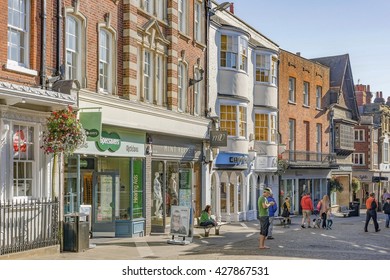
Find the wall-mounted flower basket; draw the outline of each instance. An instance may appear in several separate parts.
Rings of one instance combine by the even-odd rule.
[[[67,155],[73,154],[75,150],[85,143],[86,139],[85,132],[81,124],[77,118],[77,112],[70,107],[59,111],[53,111],[47,119],[47,130],[43,134],[43,144],[41,147],[46,154],[54,154],[63,153]]]

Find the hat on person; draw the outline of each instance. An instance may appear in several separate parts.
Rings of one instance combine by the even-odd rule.
[[[262,192],[270,192],[268,193],[272,194],[272,192],[270,188],[264,188],[264,191]]]

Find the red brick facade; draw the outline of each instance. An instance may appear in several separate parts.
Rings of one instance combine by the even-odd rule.
[[[286,144],[288,150],[305,151],[316,152],[316,125],[320,124],[322,128],[322,153],[329,153],[329,124],[325,110],[323,110],[325,104],[324,97],[329,89],[329,68],[313,62],[298,55],[282,50],[280,54],[279,101],[279,128],[282,144]],[[289,133],[289,119],[294,119],[296,124],[295,133],[295,147],[288,147]],[[289,77],[295,78],[295,102],[289,101]],[[309,83],[309,106],[303,105],[303,82]],[[321,99],[322,109],[316,107],[316,86],[322,87],[322,97]]]

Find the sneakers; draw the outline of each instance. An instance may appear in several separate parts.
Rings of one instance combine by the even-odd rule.
[[[271,240],[274,239],[272,236],[268,236],[267,239]]]
[[[302,223],[301,228],[305,228],[305,227]]]
[[[375,230],[375,232],[378,232],[382,229],[377,228],[379,229]]]

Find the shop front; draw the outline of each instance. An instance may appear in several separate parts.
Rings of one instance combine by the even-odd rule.
[[[324,195],[329,194],[328,185],[328,180],[330,177],[330,170],[325,170],[307,169],[305,170],[287,170],[282,176],[280,184],[280,203],[282,203],[282,199],[289,197],[291,205],[291,212],[298,214],[302,213],[300,202],[302,195],[310,191],[313,205],[317,205],[318,201],[321,200]]]
[[[213,173],[211,179],[211,200],[212,206],[215,210],[215,214],[218,221],[227,221],[225,222],[241,221],[245,219],[246,203],[248,193],[246,189],[247,175],[247,170],[248,154],[229,152],[220,152],[215,160]]]
[[[151,168],[146,171],[151,173],[151,194],[152,199],[151,210],[151,232],[169,232],[169,228],[171,223],[172,210],[173,206],[181,206],[188,207],[191,211],[190,225],[192,225],[193,219],[192,214],[199,215],[202,209],[201,200],[201,194],[202,190],[201,183],[202,174],[201,154],[202,148],[201,143],[187,139],[154,134],[147,137],[152,143],[152,155]]]
[[[78,212],[82,209],[90,209],[90,219],[92,235],[96,237],[102,236],[119,237],[126,237],[143,236],[145,232],[145,211],[144,207],[145,179],[145,133],[133,131],[103,124],[100,136],[93,139],[88,139],[85,145],[76,151],[74,155],[65,159],[65,182],[64,186],[65,202],[64,209],[66,213]]]

